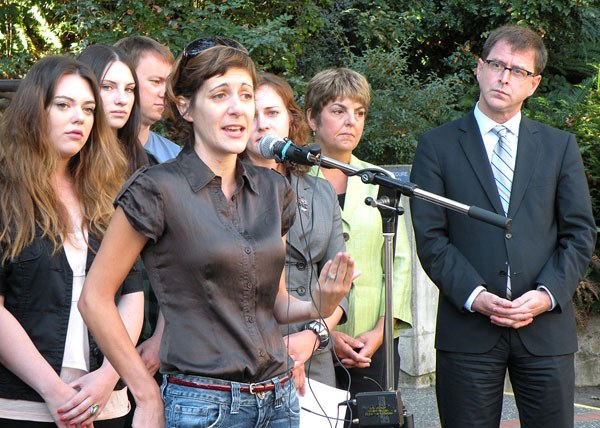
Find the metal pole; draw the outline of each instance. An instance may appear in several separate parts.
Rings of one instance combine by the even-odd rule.
[[[398,352],[398,350],[394,350],[393,321],[393,252],[394,233],[383,233],[384,243],[384,256],[385,290],[385,312],[384,337],[386,369],[386,380],[385,389],[389,391],[395,390],[396,379],[394,379],[394,352]]]

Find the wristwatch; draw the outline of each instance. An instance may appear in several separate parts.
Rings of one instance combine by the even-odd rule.
[[[319,340],[319,345],[317,350],[321,350],[325,349],[328,345],[330,341],[330,335],[326,325],[316,319],[305,324],[304,330],[310,330],[314,332],[317,336]]]

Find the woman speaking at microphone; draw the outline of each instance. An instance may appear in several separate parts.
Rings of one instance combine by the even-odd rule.
[[[299,301],[287,293],[283,272],[285,252],[283,239],[295,217],[294,194],[287,180],[273,171],[242,163],[237,157],[246,148],[254,118],[255,67],[245,48],[234,40],[222,38],[204,38],[193,41],[185,48],[167,85],[168,107],[172,114],[184,148],[174,160],[137,171],[123,187],[116,200],[117,209],[85,284],[80,304],[81,311],[102,349],[129,386],[137,405],[133,421],[133,428],[152,428],[164,426],[181,428],[203,426],[288,428],[299,426],[299,406],[291,375],[292,364],[279,330],[279,324],[319,318],[319,314],[312,302]],[[125,332],[112,302],[119,283],[140,252],[165,319],[160,353],[161,371],[165,376],[162,393],[164,408],[159,389]],[[320,280],[322,287],[316,301],[324,316],[331,316],[350,287],[353,273],[353,262],[346,253],[338,253],[322,270]]]
[[[287,234],[285,276],[288,293],[301,300],[310,301],[319,291],[319,275],[327,260],[332,259],[339,251],[345,251],[340,210],[335,193],[327,181],[307,174],[309,167],[287,162],[278,163],[261,155],[261,139],[266,136],[277,138],[289,137],[296,146],[306,146],[310,130],[304,119],[302,111],[293,98],[292,88],[284,79],[269,73],[259,73],[255,97],[256,113],[246,152],[247,157],[253,164],[274,169],[287,178],[296,194],[296,220]],[[290,354],[295,362],[294,379],[301,394],[305,392],[305,376],[336,387],[335,374],[331,350],[330,332],[344,319],[348,300],[344,298],[333,314],[325,319],[321,316],[307,323],[286,324],[280,327]]]

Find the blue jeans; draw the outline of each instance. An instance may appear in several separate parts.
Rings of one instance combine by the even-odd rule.
[[[165,406],[166,428],[214,428],[218,427],[237,428],[299,428],[300,407],[293,379],[288,380],[282,387],[280,380],[284,375],[271,379],[275,386],[274,390],[261,393],[240,392],[240,387],[249,385],[217,379],[188,375],[172,375],[172,377],[197,383],[227,385],[231,386],[231,391],[218,391],[179,385],[164,381],[162,387],[162,393]]]

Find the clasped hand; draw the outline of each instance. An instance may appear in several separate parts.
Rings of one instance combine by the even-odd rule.
[[[87,374],[65,386],[65,392],[61,391],[52,399],[47,401],[49,409],[54,412],[52,416],[57,420],[58,426],[93,427],[93,423],[106,404],[109,398],[118,377],[107,376],[103,376],[100,369]],[[93,405],[98,405],[98,410],[92,414],[90,410]],[[63,404],[56,407],[57,398],[63,400]],[[70,396],[65,402],[63,398]]]
[[[481,292],[475,299],[472,305],[472,309],[489,317],[492,323],[499,326],[517,329],[523,327],[532,323],[534,318],[540,314],[547,311],[551,308],[551,300],[548,294],[542,290],[532,290],[527,292],[515,300],[511,301],[486,291]]]

